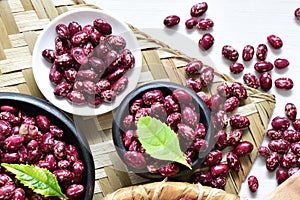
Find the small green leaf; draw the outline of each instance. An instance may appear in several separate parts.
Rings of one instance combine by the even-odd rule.
[[[191,167],[186,161],[180,148],[179,141],[177,136],[175,132],[168,126],[164,123],[157,119],[147,116],[139,119],[137,126],[137,134],[142,145],[148,154],[155,158],[163,160],[174,161],[183,164],[191,169]]]
[[[33,191],[46,197],[53,196],[68,199],[65,194],[63,194],[57,180],[55,175],[50,172],[49,170],[32,165],[18,164],[12,164],[2,163],[1,166],[5,168],[9,171],[16,175],[15,177],[23,184],[28,187],[32,189]]]

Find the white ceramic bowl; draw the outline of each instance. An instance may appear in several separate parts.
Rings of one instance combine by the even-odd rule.
[[[138,45],[137,39],[127,24],[113,16],[101,10],[84,8],[80,8],[62,14],[50,22],[48,26],[42,31],[37,40],[34,48],[32,60],[32,65],[34,77],[38,87],[46,99],[52,103],[52,104],[66,112],[77,115],[86,116],[90,116],[99,115],[110,111],[117,107],[122,101],[125,96],[136,87],[141,72],[142,64],[142,58],[141,51]],[[55,29],[56,25],[62,23],[67,25],[72,21],[77,21],[82,27],[87,24],[93,24],[93,21],[97,18],[101,18],[111,24],[112,28],[112,35],[119,35],[125,38],[127,44],[125,48],[129,49],[133,54],[135,58],[135,67],[126,73],[129,79],[129,82],[126,88],[122,93],[118,94],[115,100],[112,104],[104,103],[95,108],[87,105],[79,106],[72,104],[65,98],[58,98],[53,94],[54,86],[49,79],[49,75],[51,64],[44,59],[41,52],[45,49],[55,49],[55,45],[54,42],[56,35]]]

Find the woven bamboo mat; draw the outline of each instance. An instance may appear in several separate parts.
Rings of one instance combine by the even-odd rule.
[[[82,7],[96,7],[91,5],[87,5],[80,1],[64,0],[0,0],[0,92],[5,91],[28,94],[43,98],[34,81],[31,66],[32,53],[35,42],[41,30],[53,19],[60,14],[64,12]],[[112,113],[108,113],[103,115],[94,117],[86,117],[72,116],[76,124],[86,136],[90,144],[96,167],[96,182],[94,199],[100,199],[104,195],[121,187],[148,182],[150,181],[141,178],[129,172],[127,172],[117,155],[114,148],[111,135]],[[138,39],[139,44],[142,50],[143,60],[142,72],[138,84],[142,84],[154,80],[166,80],[181,84],[185,84],[186,76],[184,70],[184,66],[193,59],[185,55],[178,51],[172,49],[165,44],[140,31],[133,26],[129,25]],[[251,125],[243,136],[245,140],[251,141],[255,146],[253,152],[248,156],[241,158],[242,168],[238,173],[232,171],[228,175],[228,179],[225,189],[227,192],[238,193],[241,185],[248,173],[257,155],[257,151],[263,139],[265,130],[268,126],[269,120],[275,105],[275,96],[270,94],[266,94],[254,89],[247,88],[249,96],[244,105],[238,108],[236,112],[249,117]],[[204,91],[209,95],[214,94],[216,86],[223,81],[232,82],[234,81],[230,76],[216,72],[214,83]]]

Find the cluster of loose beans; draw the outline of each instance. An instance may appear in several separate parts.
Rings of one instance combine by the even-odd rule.
[[[72,103],[78,105],[86,104],[94,107],[99,105],[103,102],[110,103],[114,101],[117,95],[125,89],[129,81],[125,73],[134,67],[135,60],[134,56],[130,50],[126,49],[126,41],[121,35],[112,35],[112,27],[109,23],[102,19],[95,19],[92,24],[88,24],[82,27],[77,21],[71,21],[68,25],[62,24],[57,24],[56,27],[55,49],[47,49],[43,50],[42,54],[45,59],[52,64],[49,74],[49,78],[54,87],[54,95],[60,98],[65,98]]]
[[[45,168],[52,172],[57,178],[58,182],[61,187],[63,192],[71,199],[75,199],[83,194],[86,188],[81,184],[82,180],[82,176],[85,170],[84,163],[79,159],[79,155],[76,147],[62,140],[64,132],[61,128],[54,124],[45,116],[41,114],[34,116],[29,115],[23,112],[22,109],[12,105],[0,105],[0,162],[3,163],[26,164],[31,164],[43,168]],[[7,172],[4,168],[0,167],[0,199],[24,200],[28,198],[33,200],[38,199],[47,199],[56,200],[61,198],[51,197],[46,198],[41,195],[35,193],[30,189],[21,184],[11,173]]]

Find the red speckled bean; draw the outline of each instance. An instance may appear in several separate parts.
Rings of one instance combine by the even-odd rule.
[[[265,60],[267,56],[268,50],[267,46],[264,44],[259,44],[257,48],[256,55],[257,59],[262,60],[260,61],[264,61]]]
[[[289,90],[293,88],[294,84],[292,79],[284,77],[283,77],[276,79],[275,82],[274,81],[276,87],[280,89],[284,89]]]
[[[202,3],[198,3],[192,6],[190,10],[190,15],[194,17],[198,17],[202,15],[207,11],[208,7],[207,3],[205,2],[200,2]]]
[[[289,61],[286,59],[281,58],[277,58],[274,62],[274,66],[278,69],[283,69],[288,67],[289,65]]]
[[[164,20],[163,22],[165,26],[170,27],[174,26],[178,24],[179,24],[180,20],[180,19],[181,18],[176,15],[169,15],[171,16],[167,16]]]
[[[277,36],[272,34],[272,35],[267,36],[267,40],[271,46],[275,49],[278,49],[282,47],[283,45],[283,43],[280,37]]]
[[[254,47],[250,45],[247,45],[243,48],[242,57],[244,61],[249,61],[253,58],[254,54]]]
[[[261,73],[259,78],[260,82],[261,89],[265,91],[267,91],[271,89],[272,85],[272,78],[270,73],[268,72],[265,72]]]

